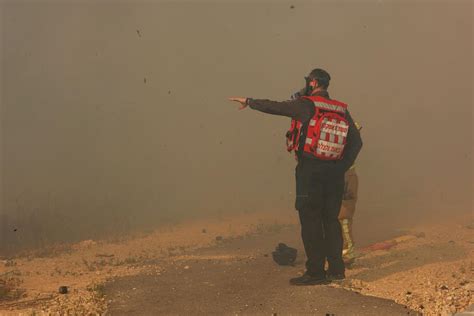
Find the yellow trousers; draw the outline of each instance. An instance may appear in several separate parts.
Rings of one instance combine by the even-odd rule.
[[[341,209],[339,215],[339,220],[341,224],[342,231],[344,244],[343,249],[343,256],[345,261],[352,261],[355,257],[354,244],[352,232],[352,225],[353,217],[355,213],[355,208],[357,200],[358,188],[358,177],[354,167],[346,171],[345,178],[345,187],[343,199]]]

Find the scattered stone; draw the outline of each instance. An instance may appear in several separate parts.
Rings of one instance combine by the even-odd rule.
[[[448,287],[445,285],[443,285],[439,288],[442,290],[448,290]]]
[[[222,241],[223,239],[223,237],[221,236],[217,236],[215,237],[216,241]]]
[[[202,233],[207,233],[207,230],[206,229],[202,229]]]
[[[68,292],[68,287],[66,286],[60,286],[58,292],[61,294],[67,294]]]
[[[469,291],[472,292],[474,292],[474,283],[470,283],[466,284],[462,287]]]
[[[85,240],[73,245],[74,250],[75,249],[80,249],[87,248],[91,248],[91,247],[96,245],[98,243],[93,240]]]
[[[96,257],[104,257],[109,258],[114,257],[114,254],[96,254]]]
[[[294,9],[295,7],[296,6],[292,5],[291,4],[290,9]]]
[[[186,270],[190,269],[191,268],[187,265],[183,268]]]

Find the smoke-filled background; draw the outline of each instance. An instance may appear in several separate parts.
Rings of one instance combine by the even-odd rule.
[[[370,228],[408,225],[435,214],[455,214],[472,211],[473,83],[473,4],[470,0],[446,1],[204,1],[196,0],[187,2],[37,1],[3,1],[1,9],[1,134],[1,174],[0,249],[9,251],[56,242],[105,237],[128,232],[150,229],[171,221],[241,212],[276,211],[294,212],[294,158],[285,151],[284,135],[289,124],[289,118],[266,115],[250,110],[240,111],[225,99],[230,96],[246,96],[283,100],[304,84],[304,76],[315,67],[327,69],[332,77],[330,92],[332,97],[349,103],[352,115],[362,126],[364,146],[358,160],[360,191],[356,228],[359,233],[370,234]]]

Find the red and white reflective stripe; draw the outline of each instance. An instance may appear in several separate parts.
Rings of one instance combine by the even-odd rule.
[[[337,157],[341,155],[344,148],[344,145],[322,140],[319,140],[317,146],[317,154],[320,154],[328,156]]]
[[[315,107],[321,108],[327,110],[339,112],[345,113],[346,109],[344,106],[337,105],[333,104],[325,103],[326,102],[313,101]]]
[[[334,119],[331,121],[326,120],[322,122],[321,127],[321,132],[328,133],[341,136],[346,137],[348,132],[349,126],[343,121],[338,121]]]

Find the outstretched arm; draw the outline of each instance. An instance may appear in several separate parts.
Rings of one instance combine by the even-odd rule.
[[[229,98],[230,102],[231,101],[239,102],[241,104],[239,109],[243,109],[248,106],[253,109],[266,113],[270,114],[290,117],[299,121],[303,122],[310,119],[314,111],[314,107],[311,101],[304,99],[300,99],[278,102],[280,101],[273,101],[265,99],[242,98],[238,97],[239,98]]]

